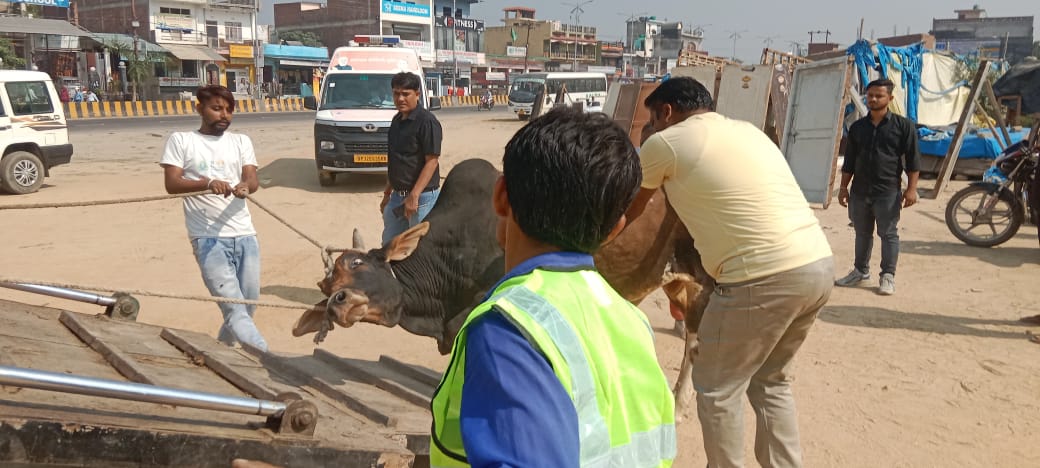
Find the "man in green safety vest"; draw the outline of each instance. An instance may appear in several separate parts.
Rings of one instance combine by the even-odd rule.
[[[430,466],[584,467],[588,466],[669,467],[676,452],[673,396],[655,355],[652,327],[642,312],[619,296],[596,271],[591,255],[624,229],[624,213],[638,191],[642,178],[637,154],[624,131],[604,115],[559,108],[530,122],[515,135],[504,149],[503,172],[494,190],[493,205],[499,217],[497,237],[505,252],[506,274],[470,314],[455,340],[451,361],[432,400],[433,424]]]
[[[618,295],[597,272],[591,255],[625,228],[624,213],[639,190],[642,178],[638,156],[624,131],[603,114],[559,108],[531,121],[510,140],[505,149],[503,174],[496,183],[492,202],[499,217],[497,237],[504,250],[507,273],[467,318],[455,340],[451,361],[432,400],[433,426],[429,463],[434,467],[670,467],[676,451],[673,396],[656,356],[652,329],[644,313]],[[235,468],[270,466],[236,459]]]

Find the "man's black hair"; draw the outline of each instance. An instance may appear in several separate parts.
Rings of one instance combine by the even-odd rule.
[[[886,89],[889,95],[891,96],[893,92],[895,86],[893,82],[888,79],[882,78],[870,82],[867,86],[867,90],[873,87],[880,87]]]
[[[410,72],[401,72],[394,75],[391,80],[391,88],[413,90],[419,92],[421,89],[421,80],[419,76]]]
[[[670,104],[675,112],[687,112],[700,109],[713,110],[713,101],[711,95],[705,86],[693,78],[687,77],[675,77],[663,82],[646,97],[644,101],[645,106],[652,109],[661,104]]]
[[[533,120],[518,131],[506,145],[503,159],[504,179],[515,220],[524,233],[535,240],[569,251],[592,253],[598,249],[632,202],[640,187],[642,174],[638,157],[626,132],[602,113],[587,113],[569,108],[560,108]]]

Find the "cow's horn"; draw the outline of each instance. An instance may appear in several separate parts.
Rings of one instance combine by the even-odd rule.
[[[364,250],[364,245],[361,234],[356,227],[353,231],[353,249],[358,250]]]

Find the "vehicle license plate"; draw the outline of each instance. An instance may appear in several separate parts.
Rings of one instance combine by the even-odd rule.
[[[387,154],[355,154],[353,157],[353,163],[387,163]]]

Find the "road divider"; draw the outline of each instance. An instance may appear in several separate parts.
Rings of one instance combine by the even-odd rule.
[[[162,101],[137,101],[73,102],[63,103],[65,114],[69,120],[97,118],[147,117],[187,115],[196,115],[195,100],[164,100]],[[285,98],[283,99],[244,99],[236,100],[235,113],[313,112],[304,108],[302,98]],[[480,96],[442,96],[441,101],[442,107],[452,107],[475,106],[479,103]],[[495,96],[495,104],[506,105],[508,101],[507,96]]]

